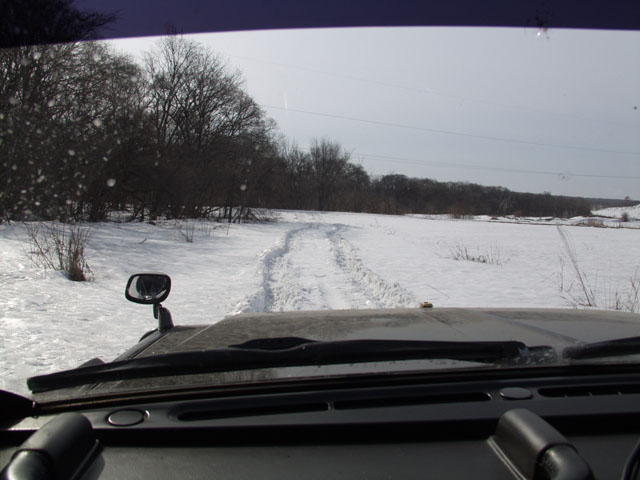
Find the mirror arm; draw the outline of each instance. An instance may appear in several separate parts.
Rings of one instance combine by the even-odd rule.
[[[159,323],[158,330],[162,333],[167,331],[174,327],[172,317],[168,309],[164,308],[160,303],[153,304],[153,310],[154,318],[158,319]]]

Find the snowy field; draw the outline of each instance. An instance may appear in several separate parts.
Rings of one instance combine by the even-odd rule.
[[[413,307],[426,300],[436,307],[577,307],[583,299],[557,226],[563,229],[573,246],[586,283],[594,292],[598,308],[612,309],[630,296],[632,279],[640,279],[640,209],[628,209],[632,221],[620,225],[621,212],[611,209],[598,212],[604,226],[629,228],[596,228],[583,219],[526,219],[478,217],[461,221],[442,216],[428,217],[306,212],[280,212],[277,223],[225,226],[209,222],[117,223],[88,224],[91,236],[86,255],[94,274],[91,282],[70,282],[62,273],[40,269],[30,261],[28,237],[23,224],[0,225],[0,328],[3,336],[0,350],[1,388],[26,394],[25,377],[73,367],[97,356],[109,361],[137,342],[142,334],[156,326],[151,307],[133,304],[124,299],[124,286],[130,273],[159,270],[172,276],[172,293],[164,305],[170,309],[176,324],[213,323],[229,315],[253,311],[398,307]],[[187,242],[183,233],[193,228],[193,242]]]

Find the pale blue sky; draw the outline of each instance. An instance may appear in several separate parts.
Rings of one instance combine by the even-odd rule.
[[[372,174],[397,173],[446,181],[464,181],[504,186],[513,190],[614,198],[640,198],[640,32],[561,30],[454,28],[356,28],[219,33],[188,36],[218,52],[229,66],[241,70],[249,93],[277,123],[280,131],[306,149],[312,138],[326,137],[338,141]],[[153,46],[154,38],[114,40],[117,49],[137,55]]]

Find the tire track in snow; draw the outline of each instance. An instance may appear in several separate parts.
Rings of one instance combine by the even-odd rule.
[[[362,289],[354,283],[348,274],[335,260],[329,231],[335,227],[331,225],[313,224],[311,228],[299,231],[291,238],[291,249],[274,263],[271,275],[266,307],[270,311],[289,311],[296,310],[361,308],[371,303]]]
[[[274,266],[278,259],[284,256],[290,249],[290,245],[292,237],[300,232],[313,227],[313,224],[302,224],[302,226],[288,230],[280,244],[266,250],[260,255],[259,264],[261,265],[259,269],[259,275],[261,279],[259,289],[246,299],[238,304],[233,314],[237,314],[251,312],[260,312],[269,311],[267,308],[271,301],[272,295],[270,285],[270,280]]]
[[[334,230],[329,232],[329,237],[331,240],[335,258],[338,265],[350,275],[353,281],[359,285],[366,293],[368,297],[374,300],[378,308],[416,307],[419,303],[413,295],[403,288],[397,283],[389,283],[366,266],[363,261],[357,254],[356,249],[346,240],[339,234],[346,226],[337,226]]]
[[[354,247],[339,234],[346,226],[317,224],[311,223],[287,231],[281,243],[263,253],[261,257],[261,281],[259,289],[240,305],[237,312],[287,311],[321,309],[376,308],[410,307],[417,305],[416,299],[397,283],[391,284],[386,282],[366,266],[358,256]]]

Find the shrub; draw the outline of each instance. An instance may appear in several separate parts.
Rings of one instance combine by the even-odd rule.
[[[245,208],[239,210],[237,214],[234,218],[234,222],[241,223],[241,222],[248,223],[264,223],[277,222],[279,219],[279,215],[275,212],[269,209],[255,208]]]
[[[631,276],[629,286],[621,289],[619,285],[613,285],[611,278],[605,280],[604,288],[597,289],[597,283],[592,283],[585,271],[581,268],[573,241],[567,232],[558,226],[558,231],[561,237],[564,248],[564,256],[560,257],[561,270],[560,277],[560,290],[569,297],[575,305],[594,307],[600,307],[631,312],[637,312],[640,308],[640,270],[636,269],[635,275]],[[568,260],[572,274],[572,279],[565,286],[564,273],[565,256]]]
[[[458,244],[455,249],[450,252],[450,258],[457,260],[464,260],[488,264],[492,264],[502,266],[503,262],[499,248],[495,245],[490,246],[489,249],[483,252],[475,251],[470,251],[468,247],[463,245]]]
[[[200,225],[200,230],[203,237],[207,237],[207,238],[211,237],[212,233],[216,228],[217,227],[213,225],[209,222],[201,222]]]
[[[184,239],[187,243],[193,243],[195,230],[195,224],[191,222],[187,221],[183,226],[178,227],[179,231]]]
[[[64,272],[71,281],[86,281],[92,272],[85,258],[85,248],[90,238],[90,231],[77,226],[55,223],[48,224],[44,223],[35,223],[26,226],[30,241],[31,251],[31,260],[38,266]]]
[[[626,212],[623,212],[620,218],[620,221],[625,223],[629,222],[629,213],[625,211]]]
[[[591,285],[586,274],[580,267],[575,246],[572,239],[567,232],[558,226],[558,232],[564,246],[564,252],[569,261],[576,282],[579,288],[580,295],[571,295],[575,303],[585,306],[597,306],[594,289]],[[571,289],[571,285],[565,289],[563,280],[561,280],[561,290],[569,294]],[[563,260],[561,257],[561,266],[564,266]]]
[[[638,268],[636,271],[629,279],[629,283],[627,288],[622,290],[616,288],[613,292],[609,294],[611,306],[613,309],[631,312],[636,312],[640,311],[640,272]]]

